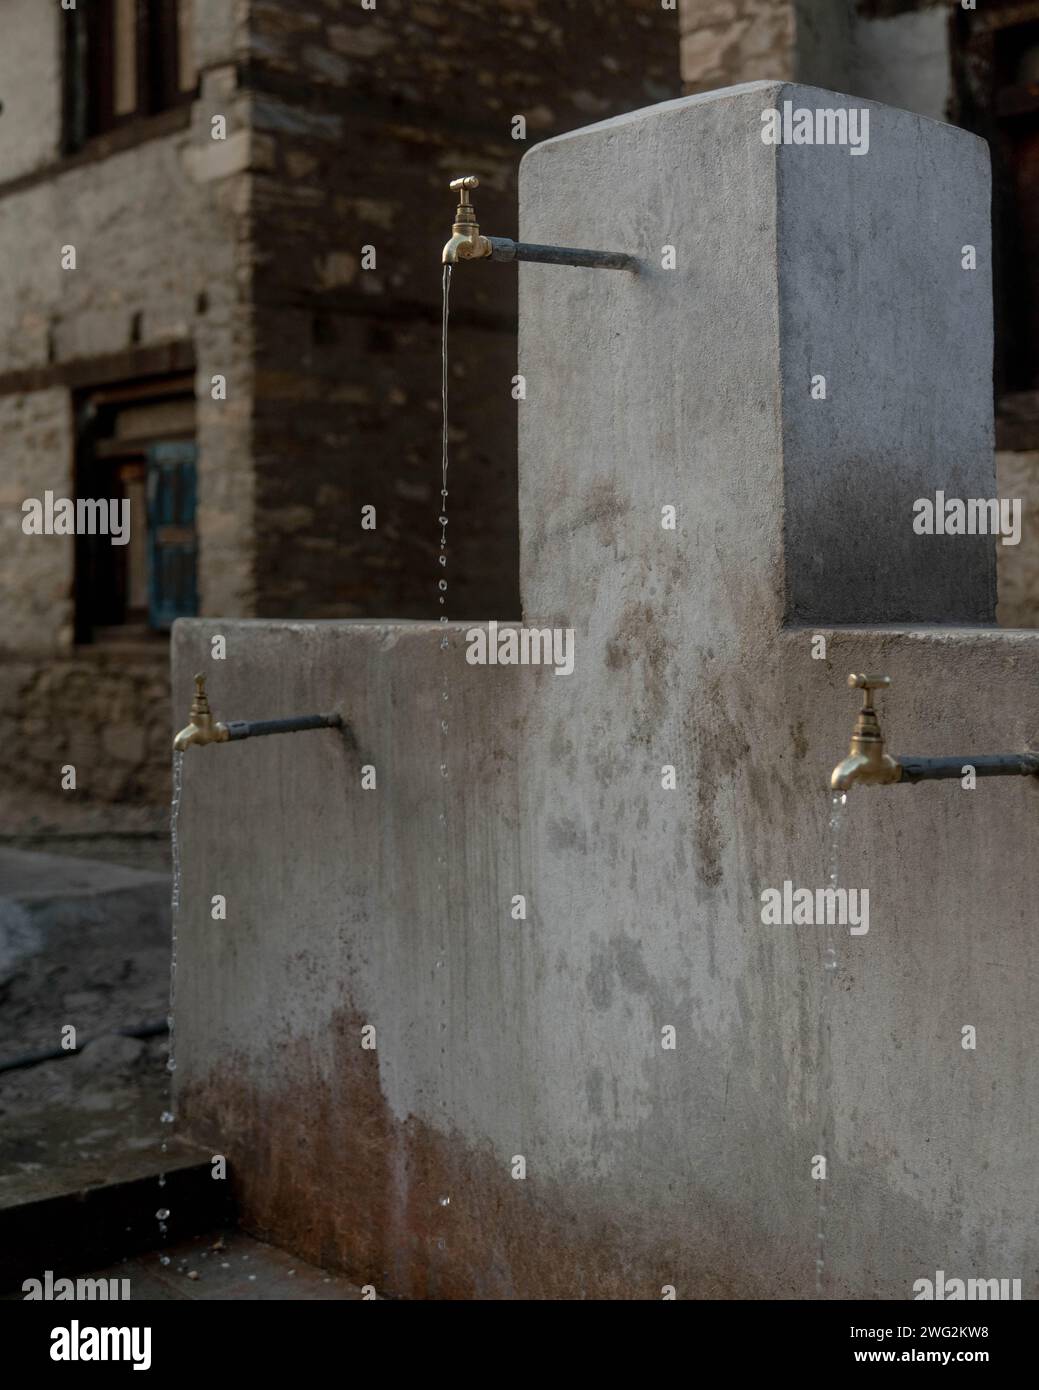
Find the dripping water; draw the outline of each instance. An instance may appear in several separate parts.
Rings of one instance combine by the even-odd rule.
[[[447,503],[448,493],[447,486],[449,459],[448,356],[449,304],[452,265],[445,263],[443,270],[442,293],[442,348],[441,377],[442,399],[441,479],[439,524],[441,528],[438,562],[440,570],[447,570]],[[446,604],[447,579],[445,573],[438,573],[439,606],[443,608]],[[441,621],[446,623],[446,614],[441,614]]]
[[[168,1045],[166,1105],[160,1116],[160,1123],[163,1127],[160,1145],[161,1156],[158,1183],[160,1190],[166,1186],[165,1157],[168,1151],[167,1133],[175,1118],[173,1104],[173,1075],[176,1065],[175,1057],[174,1024],[177,960],[177,921],[181,892],[181,848],[179,834],[179,822],[183,783],[183,770],[184,752],[176,749],[173,754],[170,829],[172,878],[171,899],[171,944],[168,1025]],[[156,1214],[160,1236],[166,1240],[169,1211],[160,1201]],[[171,1258],[164,1253],[159,1256],[162,1264],[169,1264]]]
[[[818,1298],[823,1296],[827,1265],[828,1194],[832,1180],[834,1119],[832,1064],[832,1010],[838,964],[835,924],[830,920],[836,913],[827,913],[826,932],[822,956],[823,976],[820,989],[818,1051],[817,1113],[819,1141],[816,1152],[825,1159],[825,1178],[817,1179],[815,1291]],[[834,890],[838,888],[840,840],[848,793],[834,793],[831,798],[829,825],[829,887]]]
[[[446,927],[448,909],[447,822],[448,780],[450,772],[448,757],[448,738],[450,719],[449,654],[451,643],[447,630],[448,556],[447,534],[448,520],[449,421],[449,356],[448,352],[449,306],[452,266],[446,263],[443,268],[442,291],[441,380],[442,412],[441,450],[441,485],[439,497],[438,525],[440,529],[437,563],[437,604],[441,629],[439,648],[441,655],[441,678],[436,712],[438,760],[442,794],[437,800],[439,805],[438,819],[437,889],[442,895],[440,931],[444,933],[439,944],[435,965],[438,988],[438,1033],[440,1041],[440,1105],[443,1112],[447,1112],[446,1052],[448,981]],[[446,1250],[446,1239],[440,1234],[434,1243],[438,1251]],[[450,1198],[442,1196],[439,1200],[440,1207],[449,1206]]]

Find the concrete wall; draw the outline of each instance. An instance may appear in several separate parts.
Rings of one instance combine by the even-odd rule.
[[[846,748],[856,705],[843,685],[847,670],[881,668],[895,678],[883,718],[893,749],[931,754],[1037,746],[1039,643],[1032,634],[958,631],[832,632],[827,662],[812,661],[808,632],[756,633],[742,660],[698,644],[646,689],[651,646],[626,661],[588,648],[573,676],[464,666],[457,628],[450,677],[456,726],[445,793],[431,749],[438,719],[439,633],[422,626],[182,623],[174,646],[178,711],[216,627],[230,634],[232,658],[209,678],[215,710],[228,718],[342,707],[357,746],[323,733],[189,752],[183,812],[185,891],[178,927],[177,1072],[181,1124],[229,1158],[247,1224],[301,1253],[406,1296],[657,1297],[668,1282],[684,1297],[810,1297],[813,1281],[816,1029],[821,942],[817,929],[762,927],[759,896],[763,887],[827,882],[827,773]],[[833,1021],[837,1137],[831,1187],[834,1293],[860,1298],[909,1298],[914,1279],[947,1273],[1025,1278],[1025,1297],[1035,1297],[1036,1209],[1031,1143],[1036,1123],[1033,939],[1035,787],[1008,781],[853,792],[841,860],[842,883],[871,890],[870,934],[839,942],[843,974]],[[678,766],[678,791],[659,789],[663,763]],[[378,791],[360,791],[361,765],[378,767]],[[227,922],[210,919],[211,894],[227,895]],[[978,1027],[978,1052],[960,1049],[962,1025]],[[514,893],[529,897],[527,922],[509,916]],[[363,1025],[376,1025],[378,1051],[361,1050]],[[676,1052],[661,1050],[661,1028],[677,1028]],[[527,1180],[510,1177],[514,1155],[527,1156]],[[646,705],[655,697],[660,723],[647,726]]]
[[[185,621],[174,630],[174,713],[186,713],[193,670],[207,670],[217,717],[246,718],[339,708],[350,728],[188,751],[182,821],[185,879],[178,924],[177,1087],[180,1124],[229,1158],[248,1226],[391,1294],[467,1297],[661,1297],[811,1297],[817,1193],[809,1172],[819,1127],[817,1029],[823,942],[819,929],[761,925],[762,888],[826,883],[829,769],[845,752],[856,706],[843,683],[849,669],[883,669],[895,678],[882,713],[893,750],[932,754],[1036,747],[1039,636],[984,627],[825,628],[826,659],[812,659],[814,629],[782,625],[787,605],[784,507],[823,481],[783,462],[803,427],[783,391],[785,253],[784,159],[757,141],[758,111],[785,90],[765,84],[637,114],[535,149],[524,164],[521,233],[562,241],[574,236],[646,254],[641,276],[523,267],[520,357],[533,382],[521,429],[523,592],[528,619],[576,628],[576,670],[467,665],[464,627],[414,624]],[[833,1025],[835,1131],[829,1247],[832,1296],[902,1298],[934,1271],[1021,1279],[1034,1297],[1036,1206],[1030,1146],[1037,1119],[1032,908],[1039,882],[1031,825],[1039,790],[1007,778],[968,794],[957,783],[853,792],[841,852],[841,882],[871,891],[870,934],[841,937]],[[950,161],[962,160],[964,216],[985,185],[972,139],[883,111],[877,159],[915,169],[940,199]],[[913,562],[914,537],[882,507],[864,521],[895,569],[906,566],[937,624],[956,616],[957,590],[933,585]],[[931,309],[953,330],[987,342],[987,311],[968,317],[950,280]],[[867,356],[909,290],[894,267],[889,291],[860,325]],[[666,229],[687,251],[670,281],[649,262]],[[820,263],[853,279],[866,252],[856,241]],[[987,396],[984,377],[964,387],[976,411]],[[227,661],[211,663],[209,638],[227,636]],[[663,504],[679,508],[676,532],[660,529]],[[821,161],[814,196],[824,200],[832,170]],[[962,1025],[978,1027],[978,1050],[961,1049]],[[227,896],[227,920],[210,917],[215,893]],[[377,789],[361,790],[364,766],[377,768]],[[377,1049],[361,1048],[363,1026],[375,1025]],[[940,484],[938,450],[923,453]]]

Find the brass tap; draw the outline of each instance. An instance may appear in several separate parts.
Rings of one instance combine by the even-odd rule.
[[[492,247],[487,238],[481,235],[474,210],[469,199],[469,192],[480,185],[477,176],[466,176],[451,181],[450,188],[459,192],[459,200],[456,210],[451,239],[445,244],[442,255],[442,263],[454,265],[463,260],[486,258],[492,255]]]
[[[849,754],[833,771],[830,785],[834,791],[847,791],[855,782],[870,785],[885,785],[900,781],[904,772],[901,764],[885,752],[884,740],[873,703],[873,690],[891,687],[891,677],[851,674],[848,678],[848,687],[864,690],[863,704],[858,716],[851,740]]]
[[[205,676],[197,673],[194,678],[195,682],[195,693],[190,709],[190,723],[177,734],[174,740],[174,750],[184,752],[191,744],[204,745],[228,740],[230,736],[227,726],[214,720],[209,705],[205,689]]]

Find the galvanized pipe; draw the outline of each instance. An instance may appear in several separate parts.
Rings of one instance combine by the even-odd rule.
[[[489,237],[492,259],[498,261],[523,261],[548,264],[558,264],[589,268],[601,268],[621,270],[634,270],[637,266],[637,259],[629,254],[516,242],[510,239]]]
[[[1005,754],[930,758],[906,756],[899,756],[894,760],[903,768],[900,781],[911,783],[929,780],[959,779],[966,765],[972,767],[978,777],[1039,775],[1039,755],[1027,754]]]
[[[320,714],[269,720],[253,721],[232,720],[224,722],[228,732],[228,741],[232,741],[256,737],[326,728],[341,728],[343,722],[340,714]]]

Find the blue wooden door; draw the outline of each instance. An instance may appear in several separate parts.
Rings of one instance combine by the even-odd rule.
[[[168,630],[175,618],[196,615],[198,610],[197,585],[196,482],[197,446],[192,442],[163,442],[149,446],[147,460],[147,493],[149,560],[149,625],[157,630]]]

